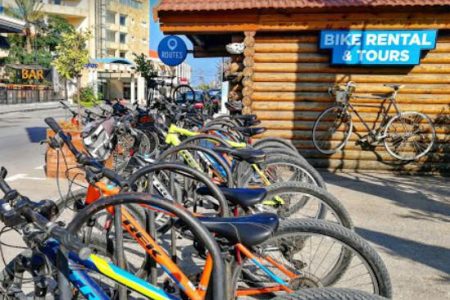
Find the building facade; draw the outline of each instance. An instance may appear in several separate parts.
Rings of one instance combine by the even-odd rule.
[[[133,65],[134,58],[133,53],[147,55],[149,46],[149,8],[148,1],[142,0],[42,0],[42,12],[51,15],[56,15],[65,19],[78,30],[91,30],[92,36],[87,45],[91,59],[90,63],[83,72],[82,81],[82,87],[91,86],[102,94],[105,99],[122,98],[128,99],[134,102],[138,99],[144,98],[145,88],[142,78],[137,74]],[[4,7],[15,6],[15,0],[3,0]],[[69,93],[74,90],[74,84],[69,84]]]
[[[226,56],[225,45],[232,42],[243,42],[246,47],[243,55],[232,58],[242,80],[233,83],[229,89],[238,91],[245,108],[243,112],[255,114],[269,130],[261,136],[291,139],[298,149],[314,166],[333,170],[340,169],[363,170],[387,170],[403,172],[435,172],[450,173],[450,121],[450,5],[450,1],[416,0],[390,1],[384,0],[332,1],[285,1],[269,0],[265,1],[241,0],[238,5],[232,1],[228,1],[162,0],[154,13],[161,23],[161,29],[166,34],[187,34],[194,43],[194,56]],[[399,162],[386,151],[382,143],[367,146],[358,143],[360,137],[368,136],[369,131],[357,117],[352,120],[355,130],[344,148],[332,154],[323,154],[316,150],[312,140],[312,128],[320,113],[335,103],[335,99],[329,96],[328,89],[336,84],[345,84],[351,80],[357,83],[354,102],[363,119],[376,129],[380,124],[380,112],[390,108],[379,100],[370,99],[373,93],[388,93],[393,90],[384,84],[401,84],[405,87],[398,92],[397,103],[402,111],[416,111],[427,114],[433,122],[436,130],[436,142],[432,151],[417,161]],[[392,33],[413,37],[416,32],[435,33],[435,47],[429,47],[415,53],[416,62],[406,65],[402,65],[397,62],[411,57],[418,45],[432,44],[429,39],[399,41]],[[321,47],[322,37],[334,30],[340,34],[353,33],[355,37],[364,33],[379,37],[365,46],[357,45],[360,40],[351,41],[342,37],[339,42],[327,42]],[[368,60],[382,62],[377,65],[364,64],[352,65],[349,55],[359,57],[358,51]],[[343,139],[343,131],[329,136],[329,144],[334,145]],[[374,42],[382,52],[372,50]],[[335,62],[336,58],[342,58],[346,63]],[[336,56],[343,47],[348,51]],[[395,47],[387,43],[402,44]],[[325,133],[327,128],[318,128]],[[405,51],[405,57],[399,56]]]

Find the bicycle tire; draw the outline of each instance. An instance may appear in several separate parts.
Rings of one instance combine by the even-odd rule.
[[[280,138],[273,137],[270,137],[266,138],[260,139],[253,143],[252,146],[258,149],[258,147],[267,143],[274,144],[279,144],[282,148],[283,146],[289,148],[295,152],[298,152],[297,148],[294,146],[290,140],[288,140]]]
[[[190,86],[186,84],[181,84],[183,85],[179,85],[173,90],[172,97],[172,101],[176,101],[177,97],[176,97],[178,92],[179,92],[183,89],[187,90],[187,91],[192,93],[193,97],[192,102],[195,102],[195,94],[194,89]],[[185,91],[184,93],[186,93]]]
[[[272,199],[277,195],[295,192],[313,196],[322,202],[320,210],[317,215],[317,219],[325,219],[326,215],[331,211],[339,222],[338,224],[343,226],[353,231],[354,227],[350,214],[340,201],[330,193],[320,187],[300,182],[283,182],[281,183],[276,183],[267,187],[266,186],[267,194],[265,200]],[[302,209],[309,199],[308,198],[303,201],[306,203],[302,203],[302,200],[285,210],[284,211],[282,205],[276,212],[282,211],[284,213],[278,213],[280,218],[284,219],[292,217],[293,214]]]
[[[267,166],[273,165],[280,164],[296,167],[296,169],[302,172],[302,176],[305,175],[309,181],[308,183],[316,185],[326,190],[326,186],[325,182],[322,177],[315,168],[295,156],[283,155],[271,155],[266,158],[265,162],[259,165],[261,170],[265,170]],[[249,186],[250,181],[255,171],[251,168],[247,168],[249,169],[239,178],[239,182],[240,186],[245,187]],[[290,179],[289,181],[294,181]]]
[[[321,283],[324,287],[336,284],[348,268],[354,256],[362,260],[366,266],[369,268],[375,284],[373,293],[388,298],[392,298],[392,288],[389,274],[385,265],[381,258],[373,248],[362,238],[354,232],[341,226],[318,220],[304,219],[288,219],[282,221],[275,235],[270,239],[261,245],[269,244],[276,238],[283,238],[287,241],[294,240],[293,235],[301,233],[322,235],[341,243],[347,247],[343,251],[339,262],[327,276],[322,279]]]
[[[384,144],[385,148],[390,155],[395,158],[404,161],[411,161],[416,160],[426,155],[432,148],[435,142],[436,136],[435,129],[433,123],[429,117],[425,114],[418,112],[413,111],[409,112],[403,112],[399,115],[397,115],[390,119],[384,131]],[[409,115],[414,115],[418,116],[427,122],[431,129],[431,140],[426,148],[420,153],[415,155],[411,157],[405,157],[397,154],[390,146],[388,137],[390,137],[389,131],[395,121],[401,118],[405,118]],[[414,125],[418,125],[416,123],[417,118],[414,118]]]
[[[352,289],[334,288],[328,288],[314,288],[299,290],[294,293],[290,294],[282,295],[273,298],[273,300],[386,300],[387,298],[379,296],[380,295],[370,294],[365,292]]]
[[[333,154],[345,147],[352,133],[353,129],[353,123],[350,114],[345,110],[343,106],[339,105],[335,105],[323,111],[318,117],[314,123],[312,133],[312,137],[313,143],[316,149],[320,152],[324,154]],[[341,114],[344,114],[347,121],[347,129],[344,128],[344,136],[341,142],[338,143],[336,147],[332,148],[332,137],[328,135],[332,135],[337,131],[331,132],[328,123],[325,119],[328,113],[332,112],[334,110],[338,110],[338,116],[335,120],[342,120]],[[329,149],[325,149],[322,145],[319,145],[318,134],[324,131],[320,127],[328,128],[327,135],[327,143],[330,147]],[[325,124],[321,124],[322,121]],[[342,122],[339,123],[342,124]]]

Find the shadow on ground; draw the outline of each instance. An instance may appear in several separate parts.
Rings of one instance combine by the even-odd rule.
[[[438,246],[433,246],[387,234],[362,228],[356,228],[356,232],[366,239],[385,248],[391,255],[403,257],[412,260],[448,274],[450,274],[450,249]],[[438,280],[450,283],[450,276],[443,276]]]
[[[347,174],[343,173],[339,174],[325,173],[324,177],[328,183],[338,186],[390,200],[395,204],[412,210],[406,214],[398,216],[405,218],[421,219],[425,220],[434,221],[450,222],[450,190],[448,187],[449,178],[418,176],[385,177],[373,174]]]

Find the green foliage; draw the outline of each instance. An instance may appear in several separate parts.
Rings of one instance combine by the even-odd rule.
[[[102,93],[97,93],[97,96],[95,93],[94,87],[90,86],[83,88],[80,89],[80,101],[82,106],[87,107],[92,107],[96,105],[100,102],[103,97]]]
[[[45,68],[50,68],[53,57],[52,53],[55,52],[57,45],[62,44],[62,33],[74,32],[75,28],[64,19],[56,16],[49,16],[46,24],[42,24],[33,41],[33,47],[34,51],[31,53],[26,52],[26,37],[23,35],[12,34],[14,35],[8,35],[8,42],[10,46],[8,56],[5,60],[5,63],[10,64],[39,65]],[[10,78],[13,83],[22,83],[20,76],[16,77],[16,72],[12,72]]]
[[[56,46],[56,58],[53,62],[53,64],[60,75],[67,79],[79,78],[84,67],[89,61],[89,53],[85,46],[91,35],[90,31],[82,32],[78,32],[74,31],[61,34],[62,42]]]
[[[203,83],[199,85],[198,85],[196,89],[203,90],[203,91],[207,91],[215,87],[214,86],[212,83],[206,84],[208,83]]]
[[[157,76],[158,75],[151,61],[143,54],[138,55],[134,52],[133,54],[135,58],[136,70],[141,73],[141,76],[148,82],[153,78]]]
[[[44,15],[42,11],[43,6],[42,1],[38,0],[15,0],[15,6],[11,7],[7,7],[5,11],[7,15],[11,16],[24,21],[25,23],[24,35],[25,39],[25,49],[27,54],[31,55],[33,51],[32,46],[35,36],[33,36],[33,28],[37,33],[40,27],[43,23],[43,19]]]

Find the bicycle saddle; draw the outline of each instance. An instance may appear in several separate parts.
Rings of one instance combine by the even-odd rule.
[[[209,231],[218,235],[219,236],[224,238],[232,245],[239,243],[249,247],[260,244],[270,238],[277,229],[279,224],[279,220],[277,214],[267,213],[258,214],[247,216],[231,218],[207,217],[200,217],[198,218]]]
[[[256,135],[264,133],[267,129],[268,128],[262,127],[249,128],[245,127],[236,127],[235,130],[241,133],[245,136],[248,137],[252,137]]]
[[[257,204],[262,202],[265,198],[267,194],[267,190],[263,188],[250,189],[246,188],[233,188],[219,187],[221,191],[224,195],[226,199],[234,205],[239,206],[245,209],[253,206]],[[196,191],[199,195],[208,196],[213,196],[212,192],[209,188],[205,187],[199,187]]]
[[[397,91],[403,88],[404,86],[405,85],[397,84],[384,84],[385,87],[388,87],[394,89],[396,91]]]
[[[221,147],[217,147],[213,149],[219,152],[226,153],[230,155],[235,159],[239,161],[244,161],[250,164],[255,164],[263,162],[266,158],[266,155],[264,151],[253,149],[234,149]]]

